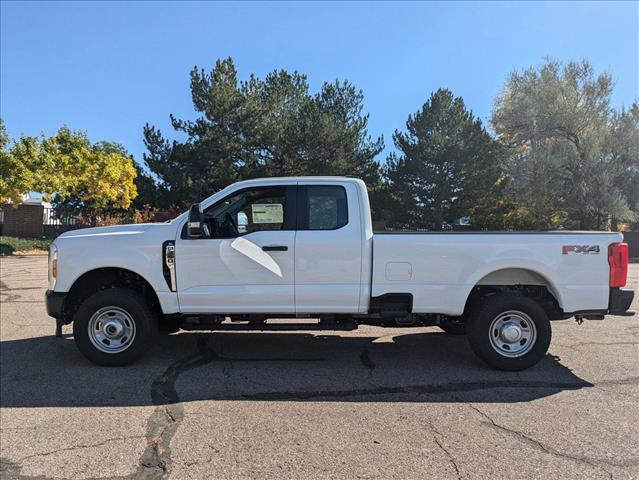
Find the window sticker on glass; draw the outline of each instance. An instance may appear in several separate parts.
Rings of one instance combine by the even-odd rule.
[[[283,223],[283,205],[275,203],[273,204],[251,204],[253,222],[255,224]]]

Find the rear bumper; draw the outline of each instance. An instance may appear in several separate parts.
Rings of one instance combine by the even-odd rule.
[[[632,303],[634,296],[634,291],[631,289],[611,288],[610,291],[608,313],[612,315],[623,315],[627,313]]]
[[[57,318],[63,318],[63,310],[64,302],[67,296],[67,292],[56,292],[51,290],[47,290],[45,295],[45,299],[47,314],[52,317]]]

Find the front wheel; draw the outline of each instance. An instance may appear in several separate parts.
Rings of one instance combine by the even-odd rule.
[[[467,337],[473,351],[490,366],[502,370],[518,371],[526,369],[538,363],[545,355],[549,347],[551,339],[551,327],[547,314],[539,304],[527,297],[521,295],[505,293],[501,293],[486,297],[477,305],[477,309],[471,313],[467,326]]]
[[[132,290],[120,288],[114,288],[97,292],[86,299],[79,307],[73,318],[73,330],[75,342],[81,353],[91,361],[99,365],[108,366],[120,366],[132,363],[141,357],[149,347],[151,339],[157,331],[157,322],[156,317],[142,296]]]

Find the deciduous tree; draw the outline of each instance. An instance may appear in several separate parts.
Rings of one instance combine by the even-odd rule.
[[[137,174],[135,163],[124,147],[116,143],[103,141],[92,144],[83,132],[74,132],[64,127],[57,134],[45,141],[45,150],[56,159],[58,171],[62,177],[63,187],[56,191],[53,204],[57,210],[83,215],[91,224],[96,225],[100,217],[106,214],[118,214],[129,208],[137,193],[135,181]]]
[[[55,196],[56,202],[69,208],[94,217],[104,211],[128,208],[137,193],[134,181],[136,174],[133,160],[120,145],[107,142],[91,143],[84,132],[73,131],[63,126],[58,132],[49,138],[24,136],[10,144],[6,132],[1,131],[2,153],[2,179],[0,185],[0,197],[4,200],[11,200],[15,204],[19,203],[23,194],[32,191],[40,192],[49,197]]]
[[[495,104],[492,123],[501,140],[514,148],[509,167],[512,178],[510,196],[525,222],[537,228],[552,228],[560,226],[584,229],[601,229],[607,226],[611,218],[633,221],[636,217],[637,156],[631,152],[637,134],[636,111],[634,106],[629,112],[615,112],[609,102],[614,82],[609,74],[595,75],[589,61],[571,62],[564,65],[559,62],[548,60],[540,67],[512,73]]]
[[[32,177],[27,166],[12,154],[11,149],[10,140],[5,127],[4,121],[0,118],[0,203],[5,203],[10,201],[17,205],[20,202],[22,195],[30,190],[33,183]]]

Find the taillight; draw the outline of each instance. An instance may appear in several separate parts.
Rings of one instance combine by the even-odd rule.
[[[609,283],[610,287],[623,287],[626,285],[628,268],[628,261],[629,257],[628,244],[624,243],[613,243],[609,247],[610,282]]]

